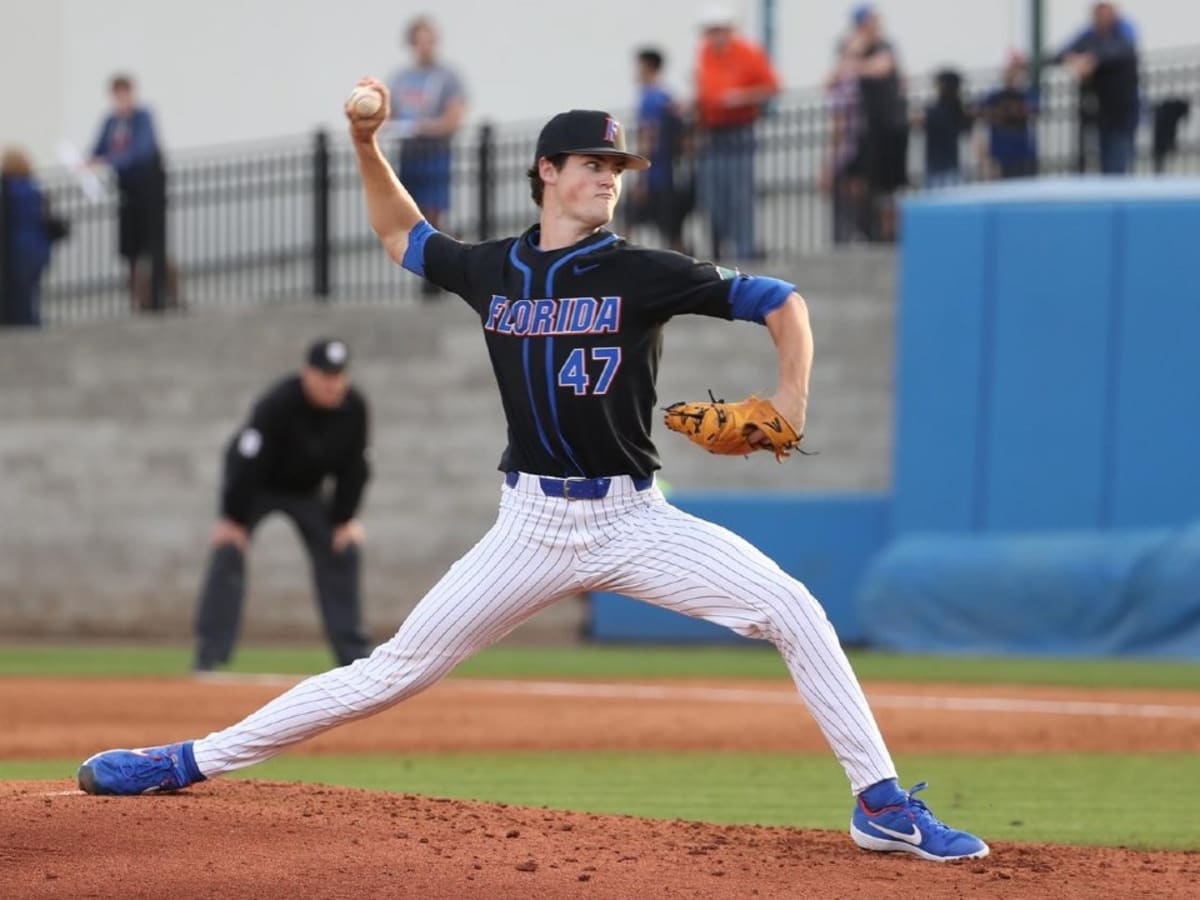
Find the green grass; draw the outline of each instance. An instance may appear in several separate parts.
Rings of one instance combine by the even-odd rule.
[[[616,814],[832,829],[845,828],[851,804],[842,773],[828,755],[588,752],[582,753],[452,754],[281,757],[234,777],[317,782],[363,788]],[[933,786],[922,795],[943,819],[991,839],[1166,849],[1200,849],[1200,833],[1187,824],[1185,790],[1196,781],[1196,760],[1190,754],[1025,755],[959,757],[912,755],[897,758],[901,773],[906,779],[929,778]],[[71,778],[78,761],[0,762],[0,779]]]
[[[774,648],[741,646],[719,647],[585,646],[534,648],[503,646],[490,649],[463,663],[454,674],[471,677],[590,678],[728,677],[749,678],[786,678],[785,668]],[[854,652],[850,656],[861,679],[869,680],[1153,688],[1158,689],[1200,689],[1200,663],[1113,659],[1045,659],[906,656],[874,652]],[[133,645],[103,646],[0,646],[0,675],[69,676],[130,676],[182,674],[187,671],[191,653],[186,647]],[[234,671],[306,674],[321,671],[332,664],[324,647],[245,647],[239,651],[232,667]]]
[[[930,682],[949,682],[964,683],[1200,690],[1200,659],[1195,662],[1104,658],[1076,659],[1034,658],[978,658],[974,657],[901,655],[872,652],[851,653],[855,669],[861,679]]]

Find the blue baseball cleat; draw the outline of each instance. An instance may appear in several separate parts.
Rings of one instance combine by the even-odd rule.
[[[95,755],[83,762],[78,771],[79,788],[90,795],[135,795],[156,792],[176,791],[196,782],[206,780],[195,764],[191,741],[159,747],[109,750]]]
[[[947,861],[987,857],[990,847],[979,838],[966,832],[952,829],[936,818],[926,805],[914,795],[928,786],[923,781],[904,794],[900,802],[871,811],[860,795],[850,823],[850,834],[855,843],[863,849],[884,852],[907,852],[932,861]]]

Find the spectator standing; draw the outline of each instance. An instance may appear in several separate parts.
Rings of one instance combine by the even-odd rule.
[[[209,671],[229,660],[237,637],[245,586],[245,555],[253,529],[269,514],[280,511],[294,521],[309,555],[325,631],[340,666],[369,654],[367,641],[362,631],[359,586],[361,527],[356,516],[368,479],[368,408],[364,396],[349,383],[349,348],[338,339],[321,339],[310,346],[302,371],[278,382],[256,401],[249,421],[238,430],[227,447],[220,503],[221,515],[212,535],[213,550],[200,597],[196,621],[197,646],[194,670]],[[323,490],[331,479],[331,490]]]
[[[412,64],[394,74],[390,81],[391,103],[391,132],[400,139],[398,174],[426,218],[434,227],[443,228],[450,205],[452,139],[462,125],[466,110],[465,92],[461,80],[454,71],[439,62],[437,56],[438,34],[432,21],[422,15],[412,20],[405,29],[404,39],[412,55]]]
[[[865,206],[866,194],[860,132],[859,88],[856,64],[845,54],[845,42],[837,46],[834,68],[826,78],[825,88],[829,109],[829,141],[820,176],[821,189],[830,194],[833,219],[833,237],[835,245],[865,239],[868,231]]]
[[[907,184],[907,151],[909,130],[907,104],[896,53],[891,43],[885,38],[879,14],[872,6],[864,4],[854,8],[851,14],[852,30],[844,46],[844,66],[858,76],[861,127],[860,145],[869,198],[869,239],[877,241],[894,242],[896,235],[895,192]]]
[[[946,69],[935,75],[935,100],[926,107],[923,117],[925,144],[925,186],[929,188],[943,187],[961,183],[963,179],[960,150],[963,137],[969,133],[975,119],[962,98],[962,77],[957,71]]]
[[[133,80],[127,75],[116,75],[110,82],[112,111],[103,121],[92,151],[93,162],[109,165],[115,172],[119,196],[119,252],[127,264],[132,304],[135,309],[164,310],[167,304],[167,215],[166,174],[152,115],[148,109],[138,105]]]
[[[1158,102],[1154,107],[1152,151],[1155,173],[1160,174],[1165,171],[1168,158],[1178,150],[1178,132],[1180,124],[1189,114],[1190,104],[1188,100],[1182,97],[1168,97]]]
[[[657,48],[644,48],[637,53],[637,78],[640,92],[638,110],[638,153],[651,161],[652,167],[640,175],[634,186],[634,217],[637,221],[652,222],[659,231],[662,241],[672,250],[683,252],[683,223],[690,209],[693,190],[689,173],[681,171],[685,137],[685,125],[681,108],[662,83],[663,55]]]
[[[699,198],[710,219],[714,260],[723,257],[732,243],[737,259],[755,259],[754,198],[755,124],[760,117],[765,103],[779,91],[779,80],[765,52],[758,45],[735,33],[734,15],[726,8],[712,7],[703,14],[700,21],[703,33],[696,69],[696,114],[701,133]]]
[[[1139,116],[1139,62],[1135,29],[1129,21],[1119,15],[1113,2],[1101,2],[1093,4],[1091,24],[1074,37],[1054,59],[1072,72],[1081,85],[1081,118],[1088,114],[1086,98],[1090,95],[1094,103],[1094,121],[1099,148],[1100,171],[1104,174],[1128,174],[1133,167],[1135,135]],[[1085,140],[1081,134],[1081,147]]]
[[[0,290],[4,305],[0,309],[0,324],[8,326],[37,326],[41,325],[40,306],[40,280],[49,261],[52,242],[66,234],[66,224],[50,216],[44,196],[34,177],[30,160],[22,151],[8,147],[0,157],[0,235],[3,239],[3,251],[0,255],[0,272],[4,276]]]
[[[1004,70],[1002,86],[990,92],[983,102],[982,117],[987,124],[987,139],[982,154],[989,177],[1008,179],[1035,176],[1038,170],[1037,150],[1034,126],[1038,109],[1036,100],[1028,83],[1028,68],[1024,57],[1017,53],[1011,53]]]

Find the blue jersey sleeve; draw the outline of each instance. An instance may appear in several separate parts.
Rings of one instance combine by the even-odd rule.
[[[732,318],[764,324],[766,315],[782,306],[796,289],[794,285],[776,278],[759,276],[738,275],[731,289],[730,297],[732,309]]]
[[[402,262],[403,268],[421,277],[426,277],[425,262],[425,246],[429,238],[438,232],[427,221],[422,220],[409,233],[408,242]]]
[[[402,263],[405,269],[424,278],[450,292],[469,299],[471,291],[471,266],[470,255],[473,245],[458,241],[442,233],[423,220],[410,231],[408,243]]]

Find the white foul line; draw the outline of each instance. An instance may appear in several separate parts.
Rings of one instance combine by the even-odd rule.
[[[496,694],[662,701],[681,701],[781,705],[800,704],[800,696],[793,690],[731,688],[605,683],[453,678],[443,682],[443,686]],[[868,699],[874,708],[948,711],[1152,719],[1200,720],[1200,707],[1182,705],[1055,699],[913,695],[868,692]],[[301,681],[301,677],[278,675],[244,675],[233,673],[206,673],[197,680],[214,684],[288,686]]]

